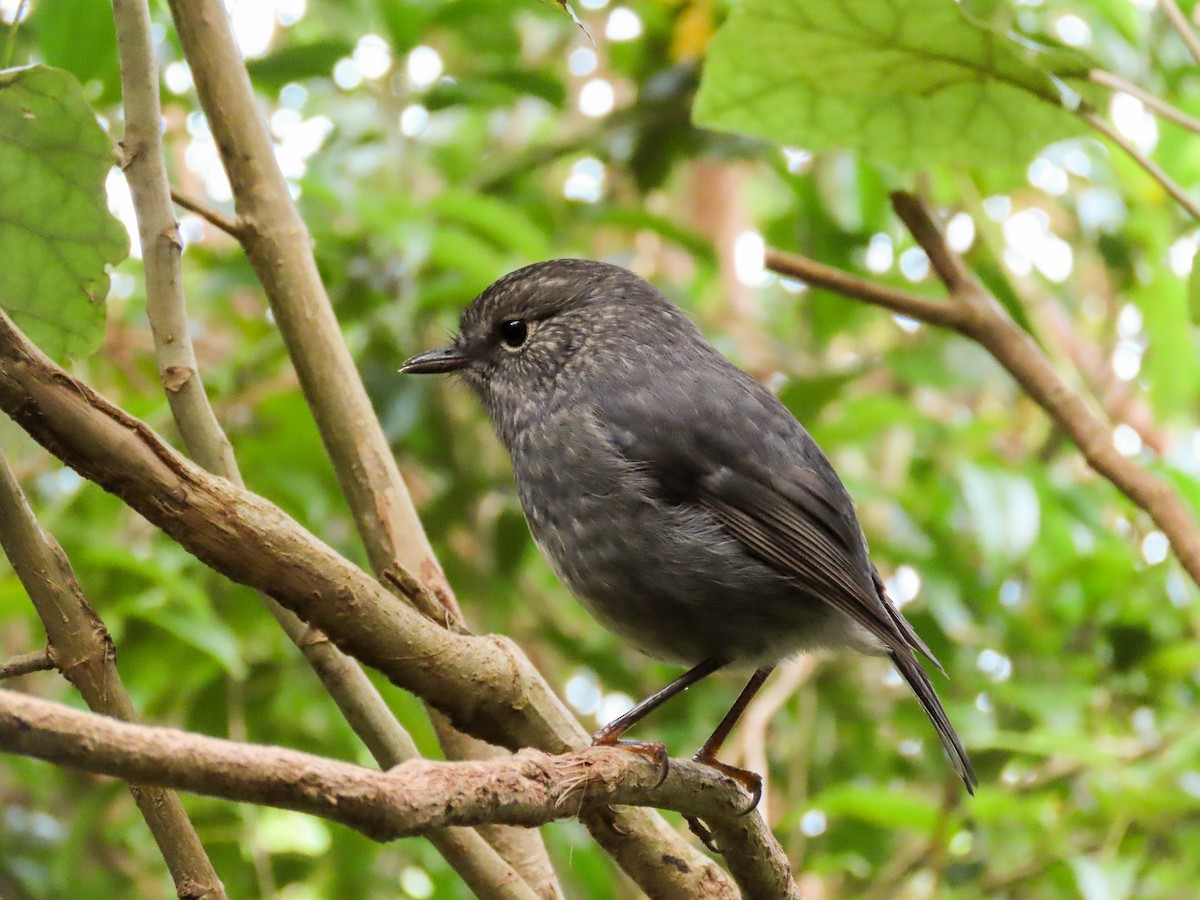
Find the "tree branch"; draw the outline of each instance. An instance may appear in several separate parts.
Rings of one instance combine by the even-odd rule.
[[[1200,220],[1200,205],[1158,165],[1140,152],[1138,148],[1120,134],[1102,117],[1090,111],[1084,111],[1079,114],[1083,120],[1107,137],[1127,154],[1194,218]]]
[[[119,50],[125,131],[121,145],[124,157],[121,167],[131,190],[141,244],[147,296],[147,311],[153,334],[159,375],[176,424],[190,455],[208,471],[227,475],[236,469],[232,448],[209,404],[189,335],[180,264],[182,245],[172,207],[163,156],[157,64],[154,57],[149,8],[144,0],[112,0]]]
[[[1200,585],[1200,532],[1185,501],[1166,483],[1116,450],[1108,425],[1086,405],[1082,397],[1063,380],[1034,341],[1016,325],[993,296],[975,278],[948,245],[940,224],[919,197],[898,191],[891,196],[894,207],[950,291],[951,302],[933,305],[934,316],[929,316],[931,301],[916,295],[887,291],[886,302],[881,302],[881,287],[841,272],[836,287],[831,279],[816,282],[842,293],[933,324],[948,327],[978,342],[990,353],[1078,447],[1091,467],[1149,515],[1169,540],[1176,555],[1194,582]],[[768,249],[767,266],[780,274],[803,279],[817,264]]]
[[[741,884],[748,897],[799,898],[785,859],[757,814],[743,815],[744,796],[734,783],[706,765],[674,759],[662,784],[657,764],[619,748],[596,747],[555,756],[531,749],[500,759],[466,762],[409,761],[384,773],[287,749],[240,743],[186,733],[173,729],[130,725],[10,691],[0,690],[0,749],[119,778],[148,781],[228,799],[287,808],[340,822],[380,841],[424,833],[430,829],[498,822],[530,827],[614,804],[658,804],[707,821],[719,841],[744,841],[747,833],[756,835],[760,848],[774,848]]]
[[[429,621],[262,498],[207,473],[168,447],[148,428],[60,369],[31,344],[4,314],[0,313],[0,407],[53,454],[119,497],[204,562],[231,579],[264,592],[328,635],[340,648],[447,713],[457,728],[510,749],[530,746],[556,753],[586,745],[588,736],[517,647],[505,637],[456,634]],[[733,886],[719,868],[692,847],[657,814],[633,808],[619,814],[620,833],[589,820],[594,835],[647,892],[661,897],[735,896]],[[743,864],[752,869],[776,851],[748,843],[756,834],[745,832],[746,841],[726,844],[725,857],[735,874]]]
[[[221,0],[170,0],[171,15],[230,182],[241,227],[238,234],[249,260],[261,282],[375,572],[382,572],[398,563],[426,583],[459,620],[462,616],[432,551],[339,328],[313,258],[309,233],[290,195]]]
[[[171,204],[161,138],[157,64],[154,59],[149,8],[144,0],[114,0],[125,110],[124,173],[130,185],[142,244],[148,306],[160,374],[175,422],[190,456],[206,469],[244,487],[232,448],[208,401],[190,337],[182,280],[178,231]],[[415,744],[361,668],[316,631],[264,594],[262,599],[289,639],[298,646],[353,729],[384,769],[419,756]],[[517,896],[522,878],[478,835],[464,829],[452,834],[437,829],[428,838],[477,894]]]
[[[1120,76],[1102,69],[1093,69],[1088,72],[1088,79],[1098,84],[1134,97],[1156,112],[1164,119],[1200,135],[1200,121],[1154,94],[1126,80]]]
[[[858,277],[852,274],[799,255],[787,253],[774,248],[767,248],[765,254],[765,267],[781,275],[876,305],[899,315],[958,331],[965,327],[965,317],[962,310],[948,303]]]
[[[172,187],[170,191],[171,200],[177,205],[201,217],[215,227],[237,240],[241,240],[244,228],[240,221],[225,214],[176,188]]]
[[[136,711],[116,668],[114,647],[108,631],[87,600],[61,547],[37,522],[5,457],[0,453],[0,544],[25,588],[45,628],[54,664],[94,711],[128,722],[136,720]],[[167,865],[180,898],[225,898],[225,890],[177,796],[171,791],[139,784],[136,779],[130,781],[129,789]]]
[[[1188,19],[1174,0],[1159,0],[1159,4],[1170,22],[1177,32],[1195,61],[1200,65],[1200,40]]]
[[[51,649],[48,647],[41,650],[28,653],[8,660],[0,664],[0,680],[24,676],[36,672],[54,670],[55,666]]]
[[[433,595],[446,612],[437,619],[461,625],[462,616],[453,592],[436,559],[349,352],[318,273],[309,236],[280,169],[221,0],[171,3],[173,19],[234,194],[238,220],[236,235],[262,284],[372,566],[378,576],[403,567],[431,589],[408,597]],[[544,881],[551,867],[538,835],[510,835],[510,842],[524,842],[520,857],[545,860],[529,877]],[[469,740],[449,741],[443,727],[437,733],[444,752],[488,753]],[[555,884],[549,896],[561,896],[561,889]]]
[[[169,0],[177,31],[233,191],[246,253],[262,284],[374,569],[379,574],[402,567],[429,586],[455,622],[462,620],[456,600],[428,541],[344,341],[318,273],[308,232],[291,198],[220,0]],[[594,837],[620,860],[622,867],[651,893],[662,892],[662,856],[684,853],[678,837],[657,815],[641,814],[642,837],[593,827]],[[472,745],[445,739],[445,733],[438,733],[448,754]],[[694,853],[690,861],[701,868],[711,865]],[[652,846],[666,840],[674,849]],[[530,845],[525,855],[541,853]]]

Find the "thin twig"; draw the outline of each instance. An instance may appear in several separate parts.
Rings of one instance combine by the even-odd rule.
[[[0,310],[0,409],[56,456],[121,499],[204,562],[236,582],[264,591],[320,630],[342,649],[447,713],[460,730],[508,748],[536,747],[555,753],[587,745],[587,733],[517,646],[500,635],[460,635],[435,625],[266,500],[206,472],[170,448],[142,422],[119,409],[46,358]],[[600,815],[587,817],[597,839],[648,892],[665,897],[736,897],[736,886],[719,866],[695,849],[659,815],[643,808],[616,811],[617,834]],[[776,864],[778,846],[770,837],[751,830],[720,846],[736,878]]]
[[[20,0],[12,18],[8,36],[0,59],[0,68],[8,68],[11,64],[13,54],[15,50],[16,40],[21,25],[25,17],[25,13],[28,5],[28,0]]]
[[[150,13],[146,0],[116,0],[114,7],[118,30],[126,130],[123,145],[127,163],[123,168],[131,189],[143,250],[147,304],[160,374],[175,422],[190,456],[207,470],[244,486],[232,447],[212,409],[205,390],[190,335],[181,268],[181,249],[169,193],[161,136],[157,70],[150,33]],[[268,595],[259,595],[288,638],[297,645],[352,728],[384,769],[419,756],[416,745],[360,666]],[[531,899],[534,893],[521,877],[480,835],[468,829],[450,831],[438,828],[428,838],[476,894]],[[211,222],[214,211],[204,210]]]
[[[233,218],[189,195],[176,188],[172,187],[170,191],[170,195],[175,204],[197,215],[235,239],[240,241],[244,231],[244,227],[240,220]]]
[[[1090,81],[1134,97],[1156,112],[1164,119],[1200,135],[1200,120],[1177,108],[1156,95],[1126,80],[1120,76],[1105,70],[1093,69],[1087,73]]]
[[[1153,519],[1167,537],[1178,559],[1194,581],[1200,586],[1200,532],[1191,509],[1170,484],[1119,452],[1112,441],[1111,429],[1062,378],[1035,342],[1015,324],[996,299],[983,286],[948,245],[941,223],[919,196],[897,191],[891,195],[894,209],[932,260],[939,257],[954,273],[944,281],[952,292],[952,300],[970,312],[966,334],[983,346],[1072,439],[1093,469],[1108,480]]]
[[[1171,24],[1175,29],[1186,46],[1195,61],[1200,65],[1200,40],[1186,16],[1174,0],[1159,0],[1160,5]]]
[[[340,330],[315,262],[310,237],[282,174],[221,0],[168,0],[179,38],[223,162],[244,228],[242,244],[266,294],[374,570],[378,573],[400,565],[426,584],[456,620],[462,617],[452,590],[434,554]],[[684,878],[733,889],[726,877],[655,815],[636,812],[637,823],[627,835],[602,826],[592,830],[595,837],[648,893],[660,893],[686,873],[668,871],[664,855],[684,860],[689,871]],[[515,647],[521,669],[533,668]]]
[[[86,598],[60,545],[37,521],[5,457],[0,452],[0,544],[26,590],[45,629],[49,646],[53,648],[54,664],[79,693],[91,709],[113,720],[134,721],[138,715],[115,666],[115,653],[109,632]],[[224,889],[176,793],[162,788],[143,786],[132,780],[130,792],[156,843],[180,895],[215,900],[226,897]]]
[[[933,306],[926,298],[895,292],[842,272],[837,279],[826,278],[822,283],[856,299],[863,300],[929,323],[948,327],[978,342],[1004,367],[1029,395],[1074,442],[1093,469],[1116,487],[1148,515],[1166,535],[1178,559],[1193,581],[1200,585],[1200,533],[1190,508],[1170,485],[1115,449],[1110,429],[1071,386],[1065,382],[1033,340],[1019,328],[995,298],[986,291],[947,244],[942,227],[920,197],[898,191],[891,196],[894,207],[947,285],[954,285],[951,301]],[[782,275],[801,278],[824,269],[807,260],[767,250],[767,266]]]
[[[55,665],[50,648],[48,647],[38,651],[31,652],[0,663],[0,680],[18,677],[37,672],[53,670]]]
[[[1080,111],[1081,118],[1116,144],[1148,174],[1155,180],[1194,218],[1200,220],[1200,207],[1180,185],[1176,182],[1159,166],[1147,157],[1134,145],[1117,132],[1104,118],[1088,110]]]
[[[956,330],[963,326],[963,317],[960,310],[945,302],[862,278],[803,256],[787,253],[774,248],[766,248],[765,267],[780,274],[848,296],[864,300],[900,315]]]
[[[1036,331],[1032,332],[1057,368],[1070,363],[1087,383],[1088,392],[1101,407],[1108,422],[1124,421],[1136,430],[1146,445],[1161,453],[1166,445],[1165,436],[1155,419],[1144,396],[1135,392],[1131,384],[1115,379],[1109,356],[1111,349],[1083,339],[1072,326],[1061,305],[1035,276],[1015,273],[1002,264],[1005,241],[999,225],[986,214],[978,188],[971,178],[960,173],[956,180],[962,202],[976,223],[979,239],[996,264],[998,276],[1006,281],[1020,308],[1039,321],[1052,340],[1040,340]],[[1049,436],[1038,458],[1045,459],[1064,438],[1063,433],[1055,428]],[[1110,285],[1106,292],[1110,302],[1112,298]]]
[[[281,170],[222,0],[169,0],[179,38],[231,186],[241,226],[239,239],[262,285],[374,570],[379,573],[399,565],[427,584],[457,620],[463,618],[444,575],[437,562],[339,326],[315,262],[310,236]]]

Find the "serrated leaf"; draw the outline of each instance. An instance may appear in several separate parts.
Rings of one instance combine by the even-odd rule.
[[[109,277],[105,267],[120,262],[128,254],[129,242],[125,229],[107,208],[105,181],[113,162],[112,144],[96,120],[75,77],[61,70],[37,66],[0,72],[0,305],[45,353],[57,359],[91,353],[102,339]]]
[[[738,5],[712,41],[693,115],[701,126],[739,132],[815,150],[849,146],[876,160],[909,170],[944,161],[981,165],[1022,164],[1045,144],[1080,133],[1086,126],[1063,105],[1062,79],[1077,72],[1057,72],[1037,64],[1034,51],[968,18],[954,0],[849,0],[839,3],[805,0],[782,4],[772,0],[748,0]]]

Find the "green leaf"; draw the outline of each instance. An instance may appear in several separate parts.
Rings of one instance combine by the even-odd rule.
[[[112,6],[109,0],[71,0],[71,2],[44,2],[36,3],[28,25],[34,33],[41,60],[48,65],[63,68],[75,75],[82,83],[92,88],[97,81],[103,86],[99,95],[89,90],[88,95],[95,101],[113,102],[120,99],[120,76]]]
[[[839,3],[805,0],[782,4],[772,0],[745,0],[713,39],[694,111],[695,121],[702,126],[745,133],[814,150],[852,146],[871,158],[909,170],[944,161],[982,165],[1019,164],[1048,143],[1082,132],[1085,126],[1068,111],[1050,69],[1037,65],[1032,50],[969,19],[953,0],[849,0]],[[1059,71],[1060,79],[1079,73]]]
[[[375,5],[377,13],[383,21],[394,52],[398,54],[406,53],[420,43],[422,32],[430,15],[430,3],[413,0],[398,3],[393,0],[376,0]]]
[[[214,660],[226,672],[235,678],[244,678],[246,674],[246,665],[241,656],[237,637],[208,608],[195,606],[190,608],[167,604],[162,592],[154,590],[147,594],[129,614],[131,618],[136,618],[161,628],[184,644],[202,652]]]
[[[909,830],[925,834],[931,834],[937,820],[938,812],[936,803],[929,798],[910,791],[899,790],[893,787],[872,787],[847,784],[831,788],[816,795],[811,803],[831,817],[846,817],[896,830]]]
[[[1200,384],[1200,367],[1197,363],[1193,324],[1187,294],[1190,287],[1164,266],[1156,269],[1156,276],[1150,283],[1139,285],[1133,293],[1133,299],[1142,312],[1148,345],[1143,360],[1141,376],[1148,389],[1148,396],[1156,412],[1164,419],[1192,416]]]
[[[1187,282],[1187,307],[1189,318],[1192,324],[1200,324],[1200,265],[1194,263]]]
[[[254,832],[257,845],[272,854],[297,854],[303,856],[320,856],[328,851],[332,841],[329,830],[321,820],[288,810],[267,808],[259,811],[254,819]]]
[[[93,115],[75,78],[65,71],[40,66],[0,72],[0,305],[44,352],[57,359],[91,353],[102,339],[109,277],[104,266],[118,263],[128,254],[129,244],[125,228],[107,209],[105,181],[113,162],[112,145]]]
[[[463,191],[448,191],[438,195],[429,205],[442,221],[465,226],[500,248],[513,251],[532,260],[542,259],[552,255],[545,235],[519,207],[493,198]]]
[[[307,43],[299,43],[284,47],[258,59],[247,61],[247,69],[255,84],[261,88],[269,87],[276,90],[289,83],[319,77],[328,77],[338,61],[351,55],[354,49],[354,43],[338,37]]]

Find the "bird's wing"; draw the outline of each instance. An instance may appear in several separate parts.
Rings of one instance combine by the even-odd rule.
[[[912,651],[920,652],[941,669],[940,664],[886,595],[881,578],[867,558],[866,546],[846,491],[816,443],[774,396],[733,367],[720,373],[726,377],[699,384],[662,380],[634,394],[611,394],[598,402],[596,412],[615,449],[653,478],[667,501],[702,506],[754,555],[791,578],[806,595],[834,606],[879,640],[920,702],[938,734],[957,773],[972,794],[977,780],[969,759],[929,679]]]
[[[716,378],[699,380],[694,386],[661,378],[640,392],[610,394],[598,401],[596,413],[616,449],[651,475],[668,501],[697,504],[706,509],[753,554],[795,581],[804,593],[837,608],[879,640],[889,650],[913,648],[941,667],[918,635],[884,597],[883,585],[867,557],[867,550],[848,494],[816,443],[777,399],[739,370],[721,365]]]
[[[917,649],[941,667],[902,616],[883,598],[874,580],[866,581],[856,552],[837,539],[823,508],[828,499],[812,495],[811,502],[799,503],[768,485],[726,466],[699,477],[697,500],[755,555],[780,572],[793,576],[806,593],[834,606],[878,639],[884,647],[894,652],[900,647]]]

